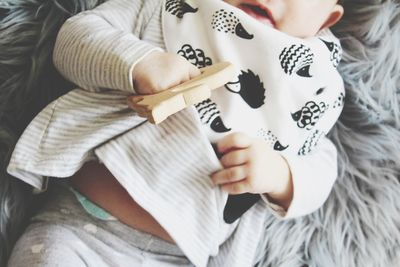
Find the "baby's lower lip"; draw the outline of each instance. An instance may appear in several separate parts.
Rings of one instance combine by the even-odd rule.
[[[239,5],[239,9],[240,9],[250,16],[254,18],[260,22],[266,25],[274,27],[273,26],[273,22],[267,17],[261,15],[257,13],[248,6],[246,5]]]
[[[257,13],[248,6],[246,5],[239,5],[239,8],[245,12],[248,15],[254,18],[260,22],[269,26],[273,27],[273,24],[271,20],[267,17],[261,15]]]

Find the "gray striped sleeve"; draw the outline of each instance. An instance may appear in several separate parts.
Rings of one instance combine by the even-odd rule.
[[[114,91],[98,93],[76,89],[52,102],[41,112],[35,118],[28,126],[19,140],[11,157],[7,170],[10,174],[23,180],[38,189],[42,187],[42,176],[67,177],[75,173],[85,162],[94,158],[92,149],[142,123],[145,119],[138,117],[126,104],[126,96],[122,93],[118,94]]]
[[[86,90],[95,91],[105,88],[134,92],[132,76],[132,71],[135,64],[152,51],[162,49],[139,39],[142,31],[147,25],[150,16],[149,12],[141,12],[143,5],[154,4],[154,1],[143,1],[121,0],[110,0],[95,9],[81,13],[67,20],[63,25],[58,34],[53,55],[53,60],[56,67],[65,78],[73,82]]]

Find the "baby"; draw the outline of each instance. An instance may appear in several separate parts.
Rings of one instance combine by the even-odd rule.
[[[185,2],[172,0],[159,1],[110,0],[91,11],[82,13],[68,20],[60,31],[54,52],[54,63],[63,75],[85,90],[73,90],[45,108],[25,131],[14,152],[7,171],[37,188],[42,184],[42,175],[66,177],[79,170],[83,163],[98,157],[137,202],[165,228],[190,261],[197,266],[251,266],[264,227],[265,207],[258,203],[233,224],[224,224],[219,214],[228,197],[202,177],[197,177],[200,167],[194,164],[192,176],[177,163],[175,170],[179,175],[150,170],[158,168],[146,165],[149,157],[167,158],[172,165],[175,156],[184,154],[188,159],[208,150],[193,145],[202,141],[192,138],[184,149],[170,152],[173,147],[182,148],[178,141],[154,154],[136,155],[137,151],[128,151],[135,137],[139,143],[155,132],[163,137],[179,135],[179,128],[191,133],[185,125],[190,124],[178,116],[137,137],[135,130],[147,126],[124,111],[120,98],[127,95],[111,89],[121,90],[126,93],[150,94],[164,90],[198,75],[198,67],[209,65],[214,61],[230,60],[239,68],[238,80],[250,78],[250,85],[254,85],[264,95],[254,100],[251,88],[238,90],[236,80],[215,91],[210,100],[196,106],[201,118],[206,107],[216,108],[217,120],[203,121],[204,131],[222,156],[220,160],[222,167],[211,175],[213,183],[229,194],[253,193],[261,195],[278,217],[289,218],[307,214],[320,207],[328,195],[336,178],[336,149],[325,136],[340,113],[342,85],[337,78],[337,45],[319,33],[340,19],[344,9],[334,0],[220,1],[206,0]],[[114,202],[100,197],[108,189],[87,196],[99,204]],[[111,214],[121,214],[121,206],[107,206]],[[195,23],[204,18],[211,22],[209,29]],[[195,25],[202,34],[198,36],[191,34],[190,29]],[[138,184],[136,179],[143,168],[146,175]],[[131,225],[145,224],[138,215]],[[208,153],[206,158],[198,158],[205,164],[213,160]],[[159,144],[143,142],[151,149]],[[82,251],[77,257],[91,257]],[[229,44],[250,48],[240,50]],[[269,43],[257,42],[264,37]],[[41,132],[41,139],[32,137]],[[119,155],[128,156],[119,162]],[[136,169],[128,168],[135,163]],[[194,44],[201,44],[201,50]]]
[[[287,211],[293,196],[293,185],[291,178],[290,168],[285,160],[270,148],[270,144],[259,138],[240,132],[243,128],[243,122],[237,122],[239,115],[232,119],[238,124],[242,123],[241,128],[237,127],[235,132],[228,135],[214,137],[213,133],[209,134],[212,140],[217,142],[218,152],[223,155],[221,161],[224,168],[212,175],[213,182],[231,194],[253,193],[258,194],[264,194],[272,202],[277,204]],[[334,25],[341,17],[343,13],[343,7],[334,0],[311,1],[307,0],[269,1],[254,1],[224,0],[229,4],[240,9],[266,27],[273,28],[288,35],[305,39],[314,36],[322,30]],[[208,64],[198,64],[196,60],[192,60],[196,52],[187,44],[176,54],[157,51],[149,54],[137,63],[132,72],[135,91],[139,94],[152,94],[164,90],[198,75],[199,71],[194,65],[201,67]],[[177,10],[183,10],[177,15],[184,18],[197,11],[186,2],[183,7],[174,6],[174,11],[171,7],[177,1],[167,1],[167,8],[169,2],[172,13]],[[246,207],[232,206],[232,213],[236,210],[238,214],[229,221],[233,220],[250,205],[247,203]],[[197,105],[200,115],[205,106],[214,104],[213,109],[217,109],[214,103],[208,101]],[[225,132],[226,127],[219,117],[219,130],[213,129],[217,132]],[[221,105],[227,105],[228,95],[222,95]],[[263,88],[262,95],[254,95],[253,99],[261,100],[265,99]],[[177,36],[172,39],[174,43],[185,37]],[[252,198],[254,203],[258,198],[247,194],[247,198]],[[296,88],[306,87],[300,82]],[[280,143],[275,143],[275,149],[279,151],[283,150],[276,147]],[[223,114],[225,123],[229,114]],[[278,110],[276,109],[269,112],[277,114]],[[280,121],[285,130],[290,130]],[[293,91],[289,97],[296,97]],[[233,60],[228,56],[224,56],[228,60]],[[185,22],[191,25],[196,22]],[[264,83],[272,83],[264,79]],[[253,83],[253,91],[257,85]],[[236,104],[235,109],[241,110]],[[267,48],[273,44],[266,44]],[[225,87],[230,90],[229,84]],[[178,28],[174,27],[175,33]],[[237,48],[238,53],[242,52]],[[275,135],[272,139],[277,139]],[[259,112],[268,112],[263,110]]]

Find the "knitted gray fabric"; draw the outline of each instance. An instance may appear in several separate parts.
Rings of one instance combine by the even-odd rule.
[[[335,34],[341,39],[344,50],[343,60],[339,68],[345,81],[347,92],[343,114],[330,136],[339,151],[339,178],[329,199],[319,211],[305,217],[289,221],[278,221],[272,215],[266,222],[266,238],[260,248],[260,266],[285,266],[289,267],[304,266],[395,266],[394,259],[400,260],[400,164],[400,46],[400,8],[398,0],[347,0],[345,4],[345,17],[334,29]],[[66,18],[80,11],[92,8],[101,2],[96,0],[52,0],[0,0],[0,158],[1,162],[0,181],[0,266],[4,266],[15,239],[23,229],[28,209],[32,209],[29,188],[6,174],[5,169],[13,146],[30,120],[48,103],[71,88],[71,84],[62,79],[55,70],[51,61],[52,49],[57,31]]]

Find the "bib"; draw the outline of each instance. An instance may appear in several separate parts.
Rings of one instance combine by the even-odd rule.
[[[215,142],[223,136],[235,131],[243,132],[266,141],[276,150],[282,153],[295,153],[302,155],[309,153],[316,145],[321,136],[325,135],[336,121],[342,109],[344,96],[343,82],[336,68],[340,60],[341,48],[338,40],[326,29],[317,36],[305,39],[295,38],[261,23],[241,10],[220,0],[166,0],[163,12],[163,32],[167,51],[181,55],[194,65],[200,68],[222,61],[228,61],[236,65],[236,78],[212,92],[211,98],[195,105],[210,141]]]

